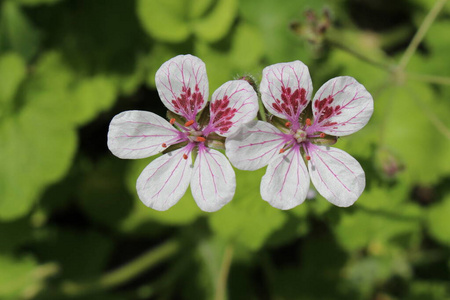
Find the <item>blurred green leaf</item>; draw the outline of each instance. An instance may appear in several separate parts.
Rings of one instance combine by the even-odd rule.
[[[388,188],[384,186],[373,186],[369,189],[365,190],[356,203],[355,211],[341,214],[339,222],[333,229],[337,236],[337,240],[342,247],[348,251],[354,251],[362,249],[366,247],[372,247],[368,250],[378,254],[383,253],[387,245],[393,242],[395,238],[407,237],[410,244],[420,232],[422,218],[420,208],[412,204],[405,201],[409,194],[408,185],[402,184],[398,184],[397,186]]]
[[[190,29],[188,24],[185,19],[186,1],[180,0],[137,0],[137,12],[142,25],[148,34],[163,41],[172,42],[180,42],[186,39],[190,33]]]
[[[20,7],[15,3],[11,1],[3,1],[0,7],[0,52],[13,51],[19,53],[24,59],[29,60],[35,55],[39,47],[40,35],[23,13]]]
[[[261,199],[259,190],[260,184],[260,179],[264,173],[265,169],[251,172],[236,170],[237,188],[233,200],[220,210],[209,216],[209,223],[213,232],[221,237],[222,239],[231,241],[253,250],[257,250],[261,248],[268,237],[282,227],[287,218],[284,212],[274,208]]]
[[[27,256],[16,258],[2,254],[0,257],[0,298],[5,300],[26,299],[32,298],[42,287],[45,277],[55,272],[55,266],[51,265],[38,266],[38,265],[34,258]]]
[[[228,43],[217,45],[211,45],[201,41],[195,42],[195,52],[205,63],[207,68],[209,84],[211,93],[217,88],[225,82],[234,79],[238,76],[249,74],[253,74],[257,77],[261,76],[262,68],[259,63],[263,56],[263,41],[260,33],[251,25],[245,23],[241,23],[234,29],[232,37]]]
[[[18,54],[12,53],[8,53],[0,56],[0,78],[3,78],[0,82],[0,119],[4,113],[12,108],[11,105],[21,83],[26,75],[26,65],[22,58]]]
[[[217,0],[214,6],[211,10],[208,15],[203,18],[195,20],[193,25],[193,29],[199,39],[203,40],[207,42],[215,42],[224,37],[231,27],[236,16],[238,5],[238,0]]]
[[[143,27],[149,35],[159,40],[166,42],[184,42],[190,35],[194,34],[200,39],[209,42],[214,42],[219,40],[225,36],[231,27],[236,16],[238,3],[237,0],[218,0],[212,1],[198,0],[194,1],[180,0],[139,0],[137,4],[137,10],[139,19]]]
[[[410,82],[403,86],[391,87],[382,92],[378,98],[378,104],[375,110],[372,122],[377,124],[382,131],[380,133],[381,137],[380,144],[390,150],[401,158],[405,165],[406,171],[412,180],[424,183],[435,183],[442,175],[450,173],[450,165],[441,163],[449,160],[449,153],[450,141],[440,132],[433,126],[433,122],[430,118],[429,111],[438,111],[435,106],[433,99],[435,96],[432,90],[424,84]],[[434,159],[429,159],[431,155]]]
[[[434,205],[428,210],[427,219],[428,230],[433,237],[440,242],[450,246],[450,195],[447,195],[443,200],[443,201]]]

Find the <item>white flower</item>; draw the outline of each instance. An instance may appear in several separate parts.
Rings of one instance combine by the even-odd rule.
[[[275,207],[282,209],[290,209],[302,203],[307,196],[311,179],[318,192],[333,204],[344,207],[352,205],[357,199],[365,188],[365,174],[359,163],[346,152],[329,146],[337,141],[336,137],[348,135],[359,130],[367,124],[373,112],[373,98],[364,87],[351,77],[336,77],[325,83],[317,92],[311,104],[312,112],[308,110],[313,88],[307,66],[298,60],[290,63],[280,63],[264,68],[260,89],[262,100],[267,109],[281,125],[278,129],[274,125],[260,121],[255,121],[245,124],[234,134],[226,140],[226,154],[235,167],[245,170],[256,170],[268,164],[266,172],[262,179],[260,191],[263,199]]]
[[[209,118],[200,118],[200,114],[207,104],[209,90],[205,64],[197,57],[190,55],[180,55],[164,63],[156,73],[156,86],[163,104],[176,115],[169,122],[154,113],[142,111],[125,111],[115,116],[111,122],[108,134],[108,146],[112,153],[120,158],[133,159],[148,157],[173,148],[179,148],[165,154],[151,162],[143,171],[137,181],[137,192],[143,203],[156,210],[166,210],[178,202],[190,184],[193,196],[200,209],[211,212],[219,209],[233,198],[236,184],[234,171],[224,155],[210,146],[223,144],[223,139],[236,131],[239,125],[255,118],[258,108],[256,93],[249,83],[243,80],[228,81],[214,92],[209,107]],[[208,115],[202,112],[202,116]]]

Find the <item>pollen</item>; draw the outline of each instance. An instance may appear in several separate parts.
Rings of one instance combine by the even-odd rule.
[[[190,120],[188,121],[183,125],[187,127],[188,127],[192,125],[193,123],[194,125],[194,120]]]
[[[289,128],[290,126],[291,128],[291,122],[286,122],[285,125],[285,127]]]
[[[309,155],[306,155],[305,158],[308,162],[311,158]]]
[[[305,122],[307,126],[311,126],[312,125],[311,120],[310,118],[307,118]]]
[[[285,149],[283,148],[282,147],[279,151],[280,154],[285,152]]]
[[[175,118],[171,118],[170,120],[170,124],[173,125],[175,122],[176,121]]]
[[[166,142],[165,144],[164,142],[162,145],[163,148],[166,148],[167,146]]]
[[[207,140],[203,137],[199,136],[196,138],[196,141],[200,142],[204,142]]]
[[[187,154],[183,154],[183,159],[187,160],[188,156]]]
[[[323,138],[325,137],[325,133],[320,133],[320,137]]]

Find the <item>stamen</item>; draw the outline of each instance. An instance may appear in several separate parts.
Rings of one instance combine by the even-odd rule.
[[[306,121],[305,120],[307,126],[311,126],[312,123],[311,122],[310,118],[307,118]]]
[[[186,127],[188,127],[192,125],[192,123],[193,125],[195,121],[194,120],[190,120],[188,121],[183,125]]]
[[[187,160],[188,156],[187,154],[183,154],[183,159]]]
[[[166,142],[165,144],[164,142],[162,145],[163,148],[166,148],[167,146]]]
[[[199,142],[204,142],[207,140],[203,137],[199,136],[195,139]]]
[[[279,151],[280,154],[285,152],[285,149],[283,148],[282,147]]]
[[[305,158],[308,162],[311,158],[309,155],[306,155]]]
[[[175,122],[176,121],[175,118],[171,118],[170,120],[170,124],[173,125]]]
[[[291,126],[291,122],[286,122],[285,125],[285,127],[289,128]]]
[[[323,138],[325,137],[325,133],[320,133],[320,137]]]

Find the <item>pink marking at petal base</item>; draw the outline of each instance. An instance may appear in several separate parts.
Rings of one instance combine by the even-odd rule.
[[[204,100],[203,96],[200,92],[198,85],[196,84],[193,93],[190,87],[183,86],[181,95],[172,101],[173,106],[176,113],[185,116],[194,116],[203,108]]]
[[[282,93],[281,94],[281,99],[275,99],[275,102],[272,103],[272,107],[278,112],[286,116],[288,116],[292,119],[297,119],[301,111],[299,111],[299,107],[302,108],[307,105],[306,90],[303,88],[297,89],[293,91],[288,87],[282,86],[281,89]]]
[[[218,99],[211,103],[210,108],[211,115],[213,116],[211,123],[214,124],[215,129],[222,134],[228,131],[233,124],[232,119],[235,115],[238,109],[229,107],[230,102],[228,97],[226,94],[222,99]]]

